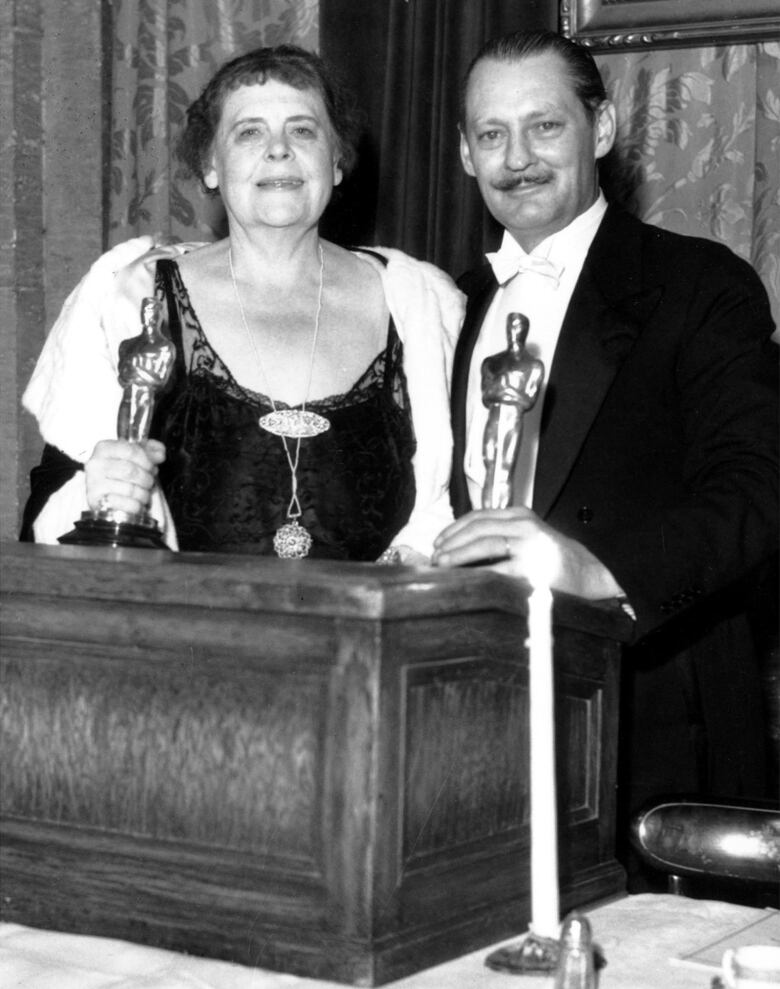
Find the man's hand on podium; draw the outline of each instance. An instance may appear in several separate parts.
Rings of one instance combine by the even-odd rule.
[[[550,588],[591,600],[598,600],[623,596],[623,592],[612,574],[584,545],[559,533],[546,524],[531,510],[524,506],[502,509],[473,511],[461,517],[441,532],[434,544],[433,564],[442,567],[454,567],[479,563],[489,565],[494,571],[511,576],[526,578],[533,584],[538,557],[538,538],[543,535],[552,547],[554,559],[547,568]]]

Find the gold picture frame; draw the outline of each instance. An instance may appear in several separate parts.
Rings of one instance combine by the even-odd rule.
[[[559,12],[561,33],[595,50],[662,48],[755,42],[766,40],[780,41],[780,0],[560,0]]]

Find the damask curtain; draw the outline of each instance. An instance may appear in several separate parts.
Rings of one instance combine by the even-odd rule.
[[[435,262],[456,275],[480,260],[496,236],[470,181],[460,174],[455,98],[462,69],[484,39],[495,33],[547,23],[558,5],[552,2],[491,0],[462,6],[450,0],[113,0],[113,68],[108,241],[112,244],[139,233],[156,232],[179,239],[210,239],[223,233],[220,206],[180,176],[172,151],[188,105],[222,61],[254,46],[292,41],[312,50],[322,50],[354,85],[368,118],[368,136],[360,171],[324,230],[343,242],[388,243]],[[613,193],[640,217],[667,228],[722,241],[754,265],[770,294],[776,323],[780,316],[780,43],[606,53],[597,57],[618,110],[620,133]]]
[[[361,0],[357,16],[354,0],[320,0],[320,35],[323,54],[340,66],[359,93],[368,118],[367,154],[362,167],[370,170],[373,186],[364,183],[362,200],[349,202],[351,226],[356,230],[355,213],[372,213],[374,242],[396,247],[430,261],[456,275],[478,261],[498,236],[496,227],[483,208],[475,183],[463,174],[458,152],[459,93],[463,76],[473,56],[489,38],[520,29],[555,28],[557,23],[557,0],[481,0],[477,3],[464,3],[460,0]]]
[[[313,51],[318,47],[318,0],[111,0],[113,40],[108,238],[111,245],[141,233],[157,233],[180,240],[213,239],[221,234],[223,215],[218,202],[201,193],[196,183],[182,178],[173,151],[187,108],[217,68],[230,57],[259,46],[291,42]]]

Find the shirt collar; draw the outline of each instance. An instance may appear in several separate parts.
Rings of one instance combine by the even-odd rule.
[[[504,230],[500,253],[510,246],[516,251],[528,258],[539,258],[547,260],[563,271],[566,267],[582,261],[586,255],[606,211],[607,205],[603,192],[599,191],[598,197],[586,211],[576,217],[568,226],[544,239],[530,254],[526,254],[508,231]]]

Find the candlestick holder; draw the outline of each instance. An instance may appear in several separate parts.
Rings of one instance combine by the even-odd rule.
[[[530,931],[518,945],[504,946],[495,950],[488,955],[485,961],[486,966],[494,970],[520,975],[551,975],[557,968],[561,948],[558,939],[539,936]]]
[[[595,974],[607,965],[606,958],[600,946],[592,941],[590,926],[588,920],[575,910],[567,916],[563,924],[559,939],[541,936],[530,931],[519,944],[500,947],[487,956],[485,963],[490,969],[516,975],[556,976],[554,989],[592,989],[596,982]]]

